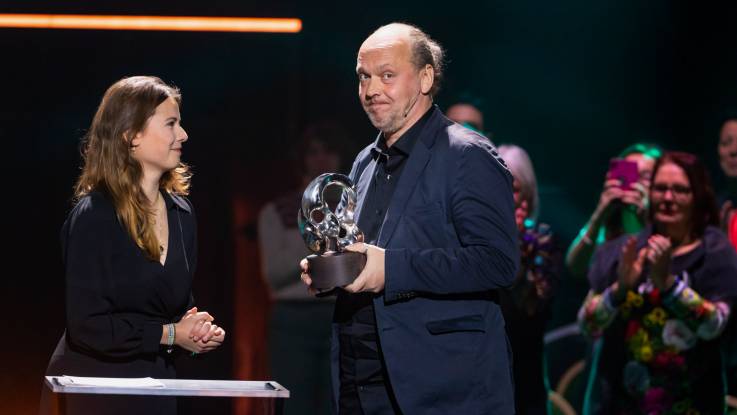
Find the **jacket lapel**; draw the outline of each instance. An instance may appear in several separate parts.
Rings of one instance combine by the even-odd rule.
[[[386,247],[406,207],[412,193],[431,157],[431,148],[434,143],[437,129],[442,126],[442,115],[436,107],[435,112],[424,127],[420,134],[420,138],[415,145],[411,152],[393,195],[381,229],[378,240],[378,246],[382,247]]]

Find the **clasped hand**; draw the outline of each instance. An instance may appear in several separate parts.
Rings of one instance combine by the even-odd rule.
[[[192,309],[188,310],[179,322],[175,324],[176,328],[175,344],[186,350],[197,353],[205,353],[214,350],[222,344],[225,338],[225,330],[213,323],[214,319],[208,312],[198,312],[197,307],[193,307]]]

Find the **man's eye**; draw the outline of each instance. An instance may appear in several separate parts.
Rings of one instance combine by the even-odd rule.
[[[383,79],[387,80],[393,78],[394,76],[394,74],[392,73],[385,73],[382,75]]]
[[[364,81],[368,79],[369,77],[365,74],[358,74],[359,81]]]

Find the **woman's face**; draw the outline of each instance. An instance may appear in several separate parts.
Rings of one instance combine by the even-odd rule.
[[[182,127],[178,103],[172,98],[168,98],[157,107],[154,114],[148,121],[143,131],[138,133],[132,141],[133,149],[133,158],[140,162],[145,173],[162,174],[179,166],[182,149],[182,143],[188,140],[188,135]]]
[[[313,140],[307,147],[304,155],[305,176],[311,179],[323,173],[330,172],[337,172],[340,167],[340,158],[338,153],[329,150],[324,143],[318,140]]]
[[[530,201],[526,199],[526,198],[523,192],[523,184],[517,179],[513,179],[513,194],[515,206],[515,221],[517,226],[520,230],[524,229],[524,221],[529,217],[530,213],[529,211]]]
[[[729,120],[723,124],[720,133],[718,148],[718,151],[721,167],[725,175],[732,178],[737,178],[737,120]]]
[[[690,225],[691,217],[693,210],[693,195],[688,178],[684,170],[674,163],[665,163],[659,168],[654,177],[650,196],[652,206],[654,210],[654,220],[659,223],[670,225]]]

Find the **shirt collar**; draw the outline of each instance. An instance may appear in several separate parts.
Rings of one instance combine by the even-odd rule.
[[[433,104],[418,121],[414,124],[393,144],[391,148],[387,147],[383,134],[380,134],[375,144],[371,150],[372,154],[375,158],[382,154],[388,155],[401,154],[405,156],[409,156],[415,144],[419,138],[424,127],[435,110],[435,106]]]
[[[164,198],[167,210],[170,210],[176,207],[184,212],[191,213],[191,208],[182,196],[177,195],[170,192],[162,189],[161,192]]]

